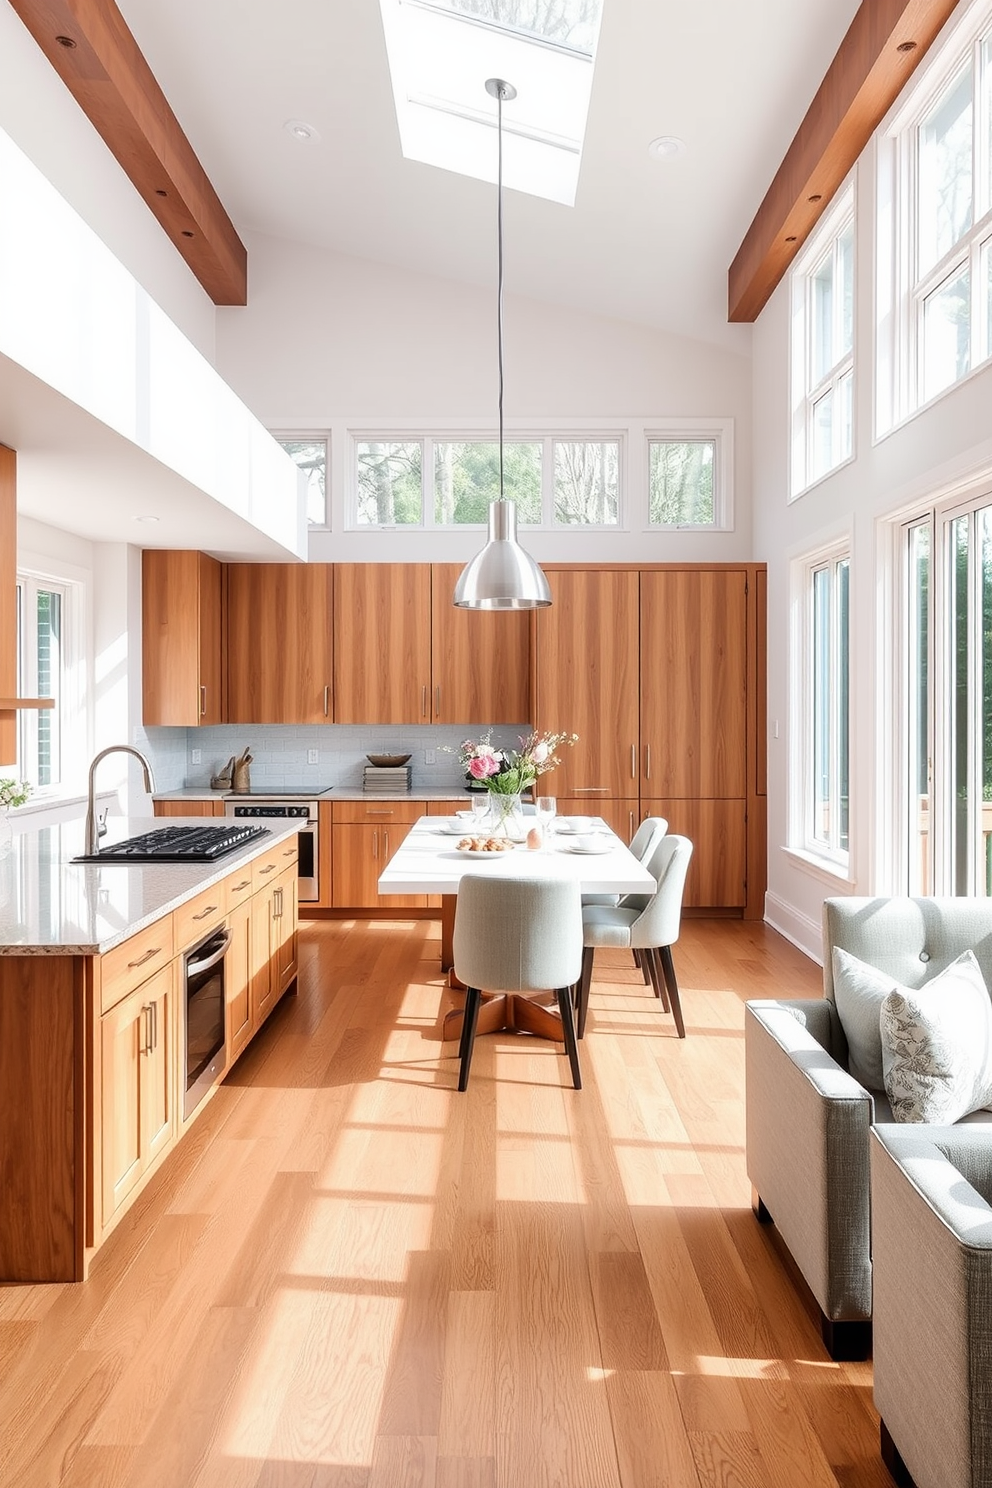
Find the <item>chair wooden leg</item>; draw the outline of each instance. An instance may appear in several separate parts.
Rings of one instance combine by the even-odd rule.
[[[656,953],[652,948],[642,952],[650,972],[650,983],[655,995],[660,1000],[665,1013],[670,1012],[670,1005],[660,965]]]
[[[581,1077],[572,1004],[572,990],[569,986],[555,990],[562,1022],[564,1042],[570,1065],[574,1088],[581,1089]]]
[[[473,1051],[481,997],[481,989],[467,987],[459,1052],[460,1063],[458,1091],[462,1092],[466,1090]]]
[[[660,947],[658,951],[671,1004],[671,1008],[679,1038],[685,1038],[685,1029],[681,1007],[678,986],[670,946]]]
[[[584,1036],[595,947],[585,946],[583,950],[581,977],[578,986],[577,1011],[577,1036],[580,1040]]]
[[[633,956],[636,967],[641,971],[645,985],[651,985],[651,979],[648,961],[643,951],[636,947],[633,951]]]

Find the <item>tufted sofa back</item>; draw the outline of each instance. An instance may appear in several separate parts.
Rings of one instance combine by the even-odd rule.
[[[992,900],[984,898],[851,897],[825,899],[822,913],[824,994],[833,1001],[832,947],[840,947],[904,985],[917,988],[939,973],[967,949],[974,951],[987,986],[992,993]]]

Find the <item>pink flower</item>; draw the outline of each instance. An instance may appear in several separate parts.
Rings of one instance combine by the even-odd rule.
[[[531,757],[534,764],[539,765],[543,763],[549,756],[549,748],[546,742],[540,740],[533,748],[531,752]]]
[[[498,773],[501,764],[493,751],[479,754],[468,762],[468,771],[475,780],[484,780]]]

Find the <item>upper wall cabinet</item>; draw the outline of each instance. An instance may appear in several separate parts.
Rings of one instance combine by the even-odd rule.
[[[537,724],[544,730],[577,732],[579,743],[562,751],[562,765],[554,772],[553,789],[559,797],[588,799],[591,810],[598,799],[638,798],[639,607],[637,570],[564,570],[547,572],[554,603],[537,614]]]
[[[333,567],[327,564],[232,564],[227,567],[227,636],[228,720],[233,723],[326,723],[332,721],[333,655]]]
[[[145,550],[142,555],[142,584],[143,720],[146,725],[194,726],[216,724],[224,720],[222,676],[222,565],[206,555],[195,551]]]
[[[489,612],[456,608],[451,600],[462,564],[436,564],[432,566],[432,686],[430,712],[434,723],[527,723],[531,716],[531,615],[525,611]]]
[[[334,721],[340,723],[425,723],[431,720],[431,570],[428,564],[336,564],[334,603],[335,664],[334,671]]]

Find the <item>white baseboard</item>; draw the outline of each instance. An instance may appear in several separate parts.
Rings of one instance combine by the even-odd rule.
[[[800,913],[791,905],[771,893],[766,891],[764,921],[819,965],[822,965],[822,935],[821,924]]]

